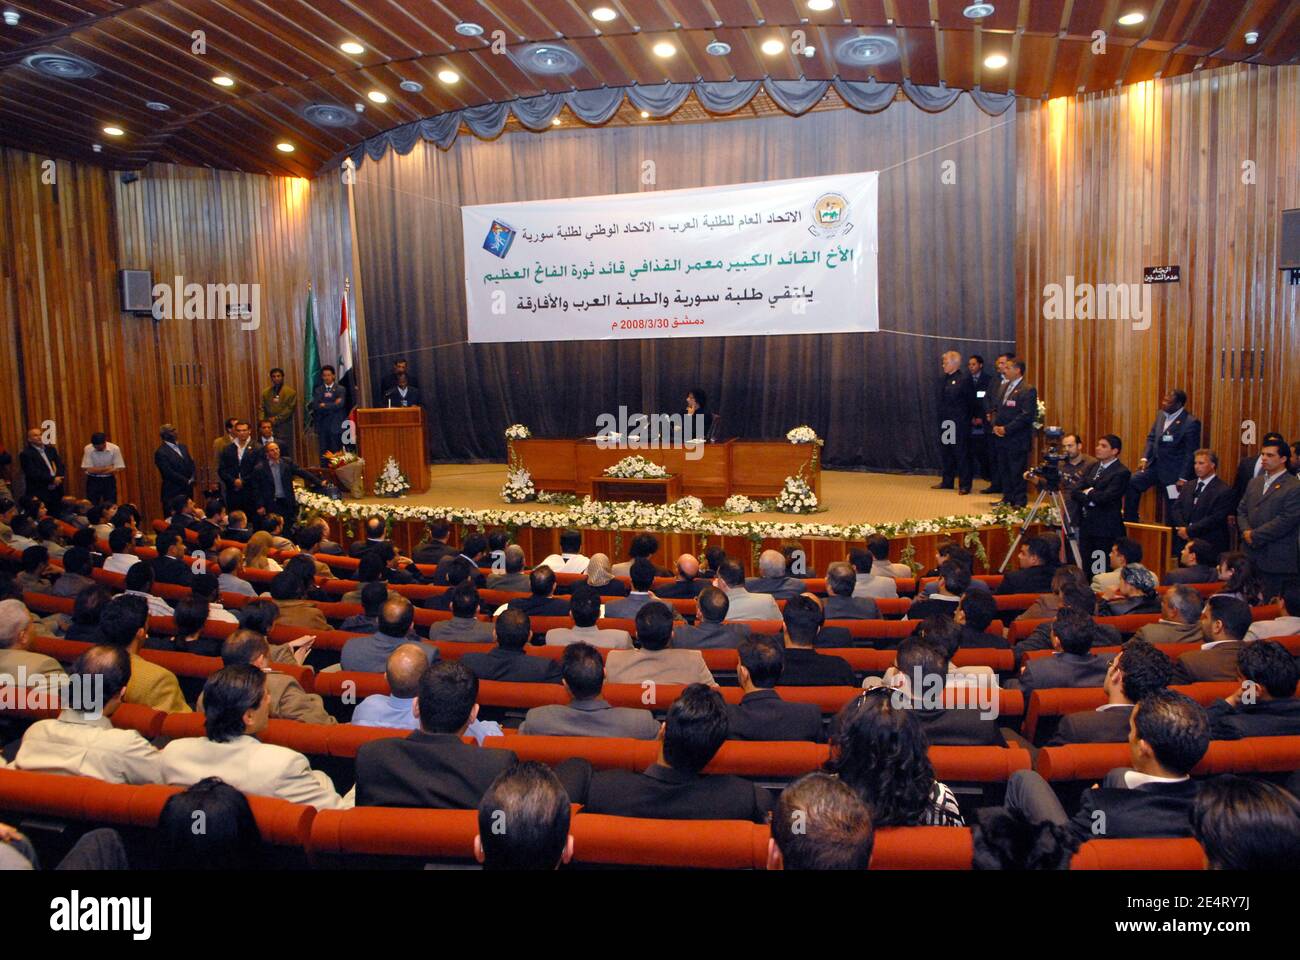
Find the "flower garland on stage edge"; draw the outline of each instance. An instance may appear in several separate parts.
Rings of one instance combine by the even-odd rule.
[[[1001,525],[1011,531],[1027,517],[1028,509],[995,509],[988,513],[886,523],[841,524],[725,518],[717,511],[699,509],[688,499],[665,505],[630,502],[595,501],[590,498],[552,510],[478,509],[438,505],[429,506],[372,504],[339,501],[305,490],[298,496],[306,514],[324,515],[349,523],[383,515],[391,522],[431,522],[439,519],[483,529],[491,527],[580,528],[599,530],[645,530],[712,537],[743,537],[753,539],[797,539],[810,537],[860,541],[876,534],[891,538],[974,530]],[[1050,525],[1060,521],[1050,509],[1041,520]]]

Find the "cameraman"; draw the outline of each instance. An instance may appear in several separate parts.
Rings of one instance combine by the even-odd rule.
[[[1072,524],[1077,530],[1081,516],[1080,506],[1073,498],[1073,493],[1081,488],[1084,479],[1097,463],[1096,459],[1084,453],[1080,437],[1076,434],[1068,433],[1062,438],[1061,451],[1065,458],[1059,464],[1061,476],[1061,488],[1066,500]]]

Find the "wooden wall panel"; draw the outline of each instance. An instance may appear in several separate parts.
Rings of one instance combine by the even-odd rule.
[[[1293,361],[1300,352],[1300,291],[1277,269],[1281,210],[1300,206],[1300,68],[1235,67],[1128,86],[1112,94],[1022,104],[1017,119],[1017,336],[1032,378],[1049,407],[1048,421],[1083,432],[1090,447],[1100,433],[1117,432],[1126,442],[1123,461],[1134,468],[1164,390],[1179,386],[1189,393],[1189,408],[1205,422],[1204,442],[1219,452],[1229,480],[1238,459],[1257,449],[1240,443],[1243,419],[1300,439],[1300,380]],[[1049,320],[1044,317],[1044,288],[1073,276],[1076,283],[1141,283],[1144,266],[1179,264],[1181,283],[1153,286],[1151,326],[1143,331],[1122,320]],[[1242,182],[1246,161],[1253,163],[1254,183]],[[1153,502],[1148,495],[1143,516],[1152,516]]]

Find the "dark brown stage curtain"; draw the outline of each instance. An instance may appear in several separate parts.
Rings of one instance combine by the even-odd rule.
[[[492,143],[462,135],[447,153],[421,141],[409,155],[364,161],[356,175],[357,223],[373,384],[398,356],[407,357],[425,397],[432,459],[446,461],[505,459],[504,427],[522,421],[540,438],[591,435],[601,412],[678,412],[689,388],[704,388],[727,436],[772,439],[805,422],[825,438],[824,461],[829,466],[907,471],[934,468],[940,461],[934,397],[941,353],[950,348],[992,359],[1014,339],[1014,270],[1015,156],[1014,111],[991,119],[963,97],[948,111],[932,115],[901,101],[875,116],[847,110],[743,120],[507,133]],[[879,326],[878,333],[549,343],[467,344],[459,206],[749,182],[879,170]],[[645,161],[654,161],[655,185],[640,183]]]

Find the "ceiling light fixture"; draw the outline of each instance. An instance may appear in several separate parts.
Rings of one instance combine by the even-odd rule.
[[[399,85],[400,89],[409,93],[419,93],[424,89],[422,84],[417,81],[411,80],[403,80]]]
[[[994,53],[985,58],[984,63],[985,67],[996,70],[1004,68],[1008,63],[1008,59],[1004,54],[998,53]]]
[[[350,40],[340,44],[340,49],[345,53],[352,55],[359,55],[364,53],[365,49],[363,45],[355,41]]]
[[[6,9],[3,14],[4,23],[9,26],[17,26],[20,20],[20,15],[18,11],[10,9]]]
[[[372,90],[366,96],[373,102],[379,104],[387,103],[389,99],[387,95],[381,91],[377,90]]]
[[[647,110],[640,110],[640,117],[643,119],[648,119],[650,115]]]
[[[731,51],[731,47],[728,43],[718,40],[714,40],[707,45],[705,49],[708,54],[715,56],[727,56]]]
[[[833,0],[808,0],[807,5],[808,9],[815,12],[823,12],[831,9],[834,5]]]
[[[1117,22],[1121,25],[1128,26],[1136,25],[1141,23],[1147,18],[1144,13],[1135,11],[1119,17]]]
[[[226,75],[218,75],[213,77],[213,83],[220,86],[228,88],[234,86],[235,82],[232,78]]]
[[[977,20],[990,16],[995,12],[995,8],[992,3],[984,2],[970,3],[963,11],[963,16],[968,19]]]
[[[661,58],[669,58],[675,55],[677,49],[673,44],[666,41],[660,41],[653,46],[653,51],[655,55]]]
[[[293,153],[296,147],[291,143],[283,141],[276,144],[276,149],[283,153]]]
[[[104,127],[102,132],[106,135],[116,137],[124,136],[125,131],[120,127],[112,125]]]
[[[805,58],[810,58],[814,56],[816,52],[816,47],[812,45],[806,45],[803,50],[803,54]]]
[[[561,125],[561,120],[558,115],[553,118],[551,122],[553,126],[557,126]]]
[[[167,111],[171,108],[168,104],[157,101],[146,101],[146,107],[152,111],[163,112]]]
[[[449,69],[444,69],[438,72],[438,79],[445,84],[454,84],[460,79],[460,75],[453,70]]]
[[[771,56],[779,55],[785,50],[785,46],[783,42],[777,39],[768,39],[761,44],[761,49],[764,54]]]
[[[463,22],[456,25],[455,32],[463,36],[472,37],[481,36],[484,32],[484,28],[479,24],[472,22]]]
[[[1248,45],[1253,45],[1257,43],[1259,38],[1259,33],[1255,31],[1251,31],[1246,33],[1244,37],[1245,41]]]
[[[617,13],[609,7],[602,6],[596,8],[591,11],[592,18],[600,22],[609,22],[617,18]]]

